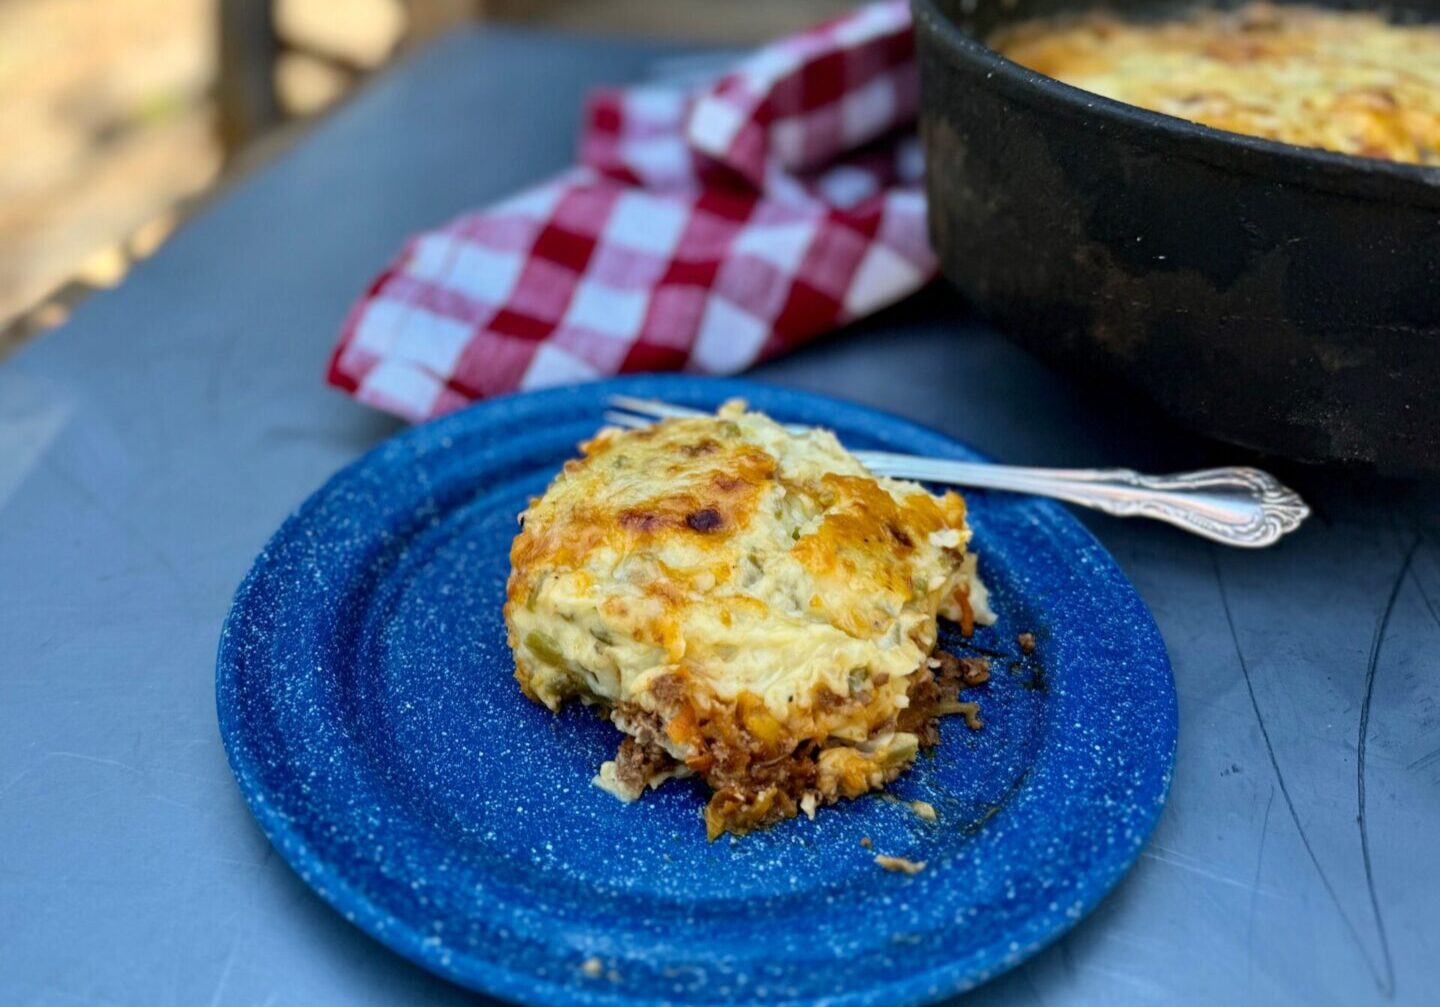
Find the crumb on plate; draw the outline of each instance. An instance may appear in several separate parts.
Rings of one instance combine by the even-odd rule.
[[[918,874],[925,869],[927,865],[926,861],[913,861],[906,858],[880,854],[875,856],[874,862],[884,869],[888,871],[910,875]]]

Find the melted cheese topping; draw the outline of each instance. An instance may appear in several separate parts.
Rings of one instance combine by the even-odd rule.
[[[1251,4],[1232,12],[1198,11],[1178,20],[1151,23],[1129,22],[1099,11],[1076,17],[1034,20],[996,33],[987,44],[1020,64],[1096,94],[1221,129],[1343,153],[1425,165],[1440,165],[1440,25],[1393,25],[1374,13],[1332,11],[1309,7]]]
[[[766,417],[731,406],[717,419],[671,421],[643,431],[606,431],[593,440],[524,516],[524,529],[514,542],[506,613],[525,685],[552,709],[572,693],[625,701],[644,694],[647,681],[677,668],[704,690],[726,701],[752,693],[779,719],[813,703],[818,687],[845,698],[858,676],[890,675],[886,692],[896,698],[934,645],[936,612],[967,583],[965,502],[954,492],[937,499],[917,484],[874,478],[825,430],[793,435]]]
[[[717,792],[709,816],[712,836],[725,827],[738,832],[792,813],[804,790],[810,806],[881,786],[913,760],[919,739],[904,717],[912,682],[929,680],[926,662],[936,643],[938,613],[963,622],[992,620],[969,553],[964,500],[953,492],[937,498],[915,483],[875,478],[825,430],[794,433],[735,402],[713,417],[669,421],[640,431],[603,430],[522,515],[523,529],[513,543],[505,615],[521,685],[528,695],[554,709],[573,695],[607,707],[618,727],[710,781]],[[796,783],[756,777],[746,766],[794,758]],[[639,795],[609,762],[597,782],[627,798]]]

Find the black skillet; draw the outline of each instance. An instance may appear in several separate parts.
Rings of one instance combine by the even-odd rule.
[[[946,274],[976,306],[1037,355],[1069,371],[1122,381],[1184,423],[1211,436],[1303,461],[1353,463],[1391,473],[1440,473],[1440,171],[1307,149],[1216,130],[1099,97],[1022,68],[980,44],[999,25],[1096,5],[1085,0],[914,0],[922,90],[921,129],[926,149],[931,233]],[[1404,0],[1396,19],[1440,18],[1440,0]],[[1146,0],[1115,0],[1109,8],[1140,17],[1175,8]]]

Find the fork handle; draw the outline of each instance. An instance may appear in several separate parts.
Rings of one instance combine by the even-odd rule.
[[[994,489],[1050,497],[1122,517],[1139,516],[1160,520],[1222,544],[1252,548],[1266,547],[1297,527],[1311,512],[1300,496],[1267,473],[1250,467],[1226,467],[1160,476],[1145,475],[1128,469],[1074,470],[1014,467],[930,459],[880,452],[855,452],[862,462],[876,474],[961,486]]]

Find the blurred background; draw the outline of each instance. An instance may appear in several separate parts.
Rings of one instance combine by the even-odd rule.
[[[737,45],[761,41],[853,7],[847,0],[0,0],[0,252],[0,356],[63,321],[72,307],[94,289],[118,284],[133,263],[153,253],[213,193],[280,152],[371,75],[436,35],[482,21]]]

